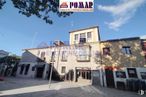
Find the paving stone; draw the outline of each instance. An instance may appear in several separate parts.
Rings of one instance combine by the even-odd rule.
[[[134,92],[124,91],[111,88],[100,87],[96,86],[92,86],[88,84],[77,83],[69,82],[55,82],[53,81],[50,88],[49,87],[48,80],[29,79],[20,78],[6,78],[6,80],[2,82],[0,82],[0,95],[3,93],[7,93],[9,89],[10,90],[13,90],[10,92],[16,92],[16,94],[12,95],[4,95],[0,96],[1,97],[146,97],[146,94],[142,96],[141,96]],[[17,93],[21,92],[20,94]],[[22,92],[24,92],[25,93],[21,93]]]

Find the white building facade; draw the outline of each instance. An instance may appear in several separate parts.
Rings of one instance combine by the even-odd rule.
[[[101,64],[97,64],[97,62],[95,62],[95,57],[97,57],[98,53],[100,50],[99,42],[100,40],[98,27],[92,27],[90,28],[82,29],[70,32],[70,45],[61,45],[51,46],[44,48],[39,48],[25,49],[21,59],[19,67],[17,71],[17,76],[22,77],[38,78],[49,79],[52,65],[53,67],[53,73],[52,78],[54,79],[65,80],[69,80],[76,81],[76,82],[80,80],[90,80],[91,78],[91,71],[96,69]]]
[[[127,38],[110,40],[104,41],[100,41],[99,29],[96,25],[96,27],[93,27],[72,31],[69,33],[70,35],[69,45],[65,45],[64,43],[60,41],[56,41],[54,46],[52,46],[41,48],[36,48],[24,49],[24,52],[17,71],[17,76],[22,77],[34,78],[38,78],[49,79],[52,71],[52,79],[55,80],[69,80],[77,82],[90,82],[92,78],[93,83],[99,84],[103,86],[114,87],[116,86],[116,81],[118,81],[115,76],[115,70],[122,70],[122,68],[129,67],[131,68],[144,67],[145,63],[144,57],[142,53],[141,42],[142,41],[138,38],[140,37]],[[142,72],[143,75],[146,74]]]

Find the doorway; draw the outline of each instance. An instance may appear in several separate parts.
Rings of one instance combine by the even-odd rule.
[[[38,66],[36,70],[36,78],[42,78],[43,77],[43,73],[45,68],[45,65],[41,65],[43,66]]]
[[[76,82],[90,82],[91,78],[91,69],[89,68],[79,68],[77,69],[76,70]]]
[[[105,69],[106,82],[107,86],[107,87],[114,88],[115,86],[114,78],[113,74],[113,70],[111,69],[107,69],[109,68]]]

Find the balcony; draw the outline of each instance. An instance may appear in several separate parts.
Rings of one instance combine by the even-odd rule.
[[[88,55],[78,55],[77,58],[77,62],[90,62],[90,56]]]

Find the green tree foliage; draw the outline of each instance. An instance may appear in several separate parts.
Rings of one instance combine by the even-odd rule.
[[[19,9],[19,13],[20,13],[28,17],[32,16],[33,15],[37,16],[37,17],[42,19],[47,23],[52,24],[53,22],[54,21],[50,18],[50,14],[53,13],[60,17],[64,17],[69,16],[73,13],[71,12],[59,12],[58,7],[59,9],[59,0],[11,0],[15,8]],[[2,8],[6,2],[6,0],[0,0],[0,9],[2,9]]]
[[[11,66],[13,64],[18,64],[20,60],[20,57],[16,56],[5,56],[7,57],[0,58],[0,64],[4,63],[9,66]]]
[[[2,6],[6,3],[5,0],[0,0],[0,9],[2,9]]]
[[[12,56],[8,56],[0,58],[0,65],[4,64],[6,67],[7,65],[6,69],[2,68],[0,72],[0,76],[5,75],[3,76],[8,76],[10,73],[11,76],[15,76],[17,71],[17,69],[20,59],[20,57],[15,55],[10,55]],[[11,74],[10,72],[11,70]]]

